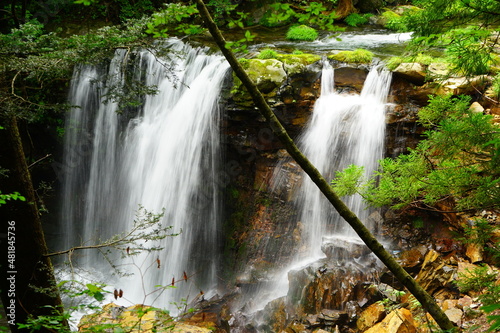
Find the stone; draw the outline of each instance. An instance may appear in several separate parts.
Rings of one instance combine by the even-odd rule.
[[[453,308],[446,310],[445,313],[450,320],[451,321],[456,324],[460,327],[462,322],[463,311],[457,308]]]
[[[450,284],[457,270],[457,268],[451,258],[447,260],[443,259],[436,250],[429,250],[426,255],[421,269],[416,278],[416,280],[428,293],[432,294],[436,291]]]
[[[461,309],[463,309],[467,307],[470,308],[472,307],[473,301],[471,297],[467,295],[464,296],[457,300],[457,307]]]
[[[426,73],[424,67],[419,63],[402,63],[394,70],[394,74],[417,85],[423,85],[425,81]]]
[[[427,74],[428,78],[433,79],[441,79],[449,74],[448,64],[444,63],[432,63],[428,65],[427,70]]]
[[[451,94],[455,95],[473,93],[478,89],[480,89],[486,85],[490,81],[486,75],[480,75],[471,78],[461,77],[454,77],[446,79],[441,81],[437,80],[439,85],[436,91],[436,94],[441,95],[446,95]]]
[[[483,106],[479,103],[477,102],[473,102],[469,108],[470,111],[478,113],[483,113],[485,110]]]
[[[379,323],[365,331],[364,333],[413,333],[417,332],[416,324],[411,313],[408,309],[402,308],[393,311],[388,315]]]
[[[93,314],[83,316],[78,326],[79,332],[95,332],[94,327],[98,325],[115,325],[130,333],[160,333],[164,332],[183,333],[208,333],[213,331],[210,329],[173,321],[173,318],[169,316],[166,312],[160,311],[153,307],[140,304],[131,306],[127,308],[111,303],[104,306],[101,311]],[[214,324],[209,326],[216,326]]]
[[[361,69],[354,68],[348,67],[343,67],[335,70],[334,78],[336,87],[346,87],[346,86],[355,88],[356,90],[361,91],[367,76],[367,72]]]
[[[479,244],[471,243],[472,244],[467,244],[466,249],[466,256],[470,259],[471,263],[477,263],[483,261],[483,248]]]
[[[401,265],[406,268],[412,268],[420,265],[423,263],[424,257],[422,253],[419,249],[415,248],[412,248],[412,249],[404,251],[400,254],[399,259]]]
[[[323,253],[325,253],[328,259],[333,260],[347,260],[353,258],[357,259],[367,255],[371,253],[369,249],[363,242],[356,238],[350,237],[337,237],[333,236],[331,237],[323,237],[321,249]]]
[[[377,302],[372,304],[365,309],[360,315],[356,322],[356,326],[360,332],[363,332],[377,323],[383,319],[385,315],[385,308],[383,304]]]

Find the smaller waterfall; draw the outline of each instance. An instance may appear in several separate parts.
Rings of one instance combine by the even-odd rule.
[[[163,227],[172,226],[172,231],[180,235],[161,240],[157,245],[164,248],[160,252],[132,258],[124,256],[111,257],[112,264],[136,275],[120,280],[111,277],[113,272],[109,264],[97,251],[80,253],[78,263],[85,269],[101,274],[107,283],[124,290],[124,296],[131,302],[152,304],[175,310],[171,303],[186,299],[190,302],[202,289],[205,293],[217,285],[219,248],[220,216],[219,182],[220,162],[219,133],[221,89],[230,67],[220,55],[208,55],[205,49],[194,48],[174,39],[166,42],[173,54],[170,59],[158,59],[147,51],[130,54],[125,50],[117,50],[115,56],[108,67],[82,66],[74,74],[70,94],[70,103],[77,106],[68,117],[66,127],[62,227],[66,238],[60,247],[99,243],[132,228],[135,214],[140,206],[153,213],[165,212],[161,222]],[[127,83],[127,75],[142,79],[146,85],[158,87],[159,94],[145,97],[142,108],[118,114],[116,102],[101,103],[102,97],[110,93],[112,87],[119,88]],[[160,296],[151,292],[159,285],[167,286],[176,280],[175,289],[169,289]],[[183,280],[185,275],[189,277],[189,283]]]
[[[312,117],[299,141],[299,147],[327,180],[334,179],[336,171],[341,170],[352,164],[364,167],[366,175],[371,174],[377,167],[378,160],[383,157],[383,151],[385,131],[385,121],[386,99],[390,87],[391,73],[375,66],[369,73],[360,94],[340,94],[334,91],[334,71],[327,62],[323,70],[321,95],[315,105]],[[354,236],[352,229],[347,225],[308,177],[304,175],[297,199],[300,215],[300,220],[305,227],[308,250],[305,256],[315,258],[323,256],[321,249],[322,238],[326,236]],[[344,199],[349,208],[363,221],[368,221],[369,211],[358,194]]]
[[[321,83],[321,94],[315,104],[312,116],[299,140],[298,146],[313,164],[327,180],[334,179],[336,171],[341,170],[352,164],[364,167],[367,176],[377,168],[378,160],[382,158],[384,145],[386,100],[390,88],[391,73],[377,66],[373,67],[368,74],[360,94],[342,94],[335,91],[334,80],[334,70],[329,63],[325,62],[322,72]],[[302,172],[302,180],[295,190],[295,201],[299,214],[300,223],[303,227],[302,240],[305,249],[298,253],[294,262],[276,276],[276,282],[269,288],[261,288],[257,293],[254,309],[260,310],[271,301],[287,294],[295,299],[300,298],[302,286],[295,286],[293,291],[289,285],[290,273],[298,270],[311,271],[313,275],[324,262],[340,256],[340,261],[352,261],[354,257],[349,257],[349,250],[365,254],[362,243],[351,228],[339,215],[307,175]],[[357,195],[344,199],[349,208],[370,228],[369,216],[371,212],[364,204],[361,197]],[[278,167],[274,177],[275,189],[279,191],[287,187],[287,172]],[[331,252],[338,247],[342,248],[336,253]],[[323,259],[326,254],[329,259]]]

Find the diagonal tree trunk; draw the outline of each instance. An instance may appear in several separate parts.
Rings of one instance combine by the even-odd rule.
[[[253,101],[261,113],[268,121],[269,125],[276,135],[285,146],[286,150],[308,175],[338,212],[349,224],[368,247],[386,266],[395,276],[415,297],[431,315],[443,330],[452,330],[456,328],[431,296],[399,265],[395,259],[372,234],[352,211],[346,206],[319,172],[311,163],[300,151],[279,121],[256,86],[251,80],[243,69],[234,55],[226,46],[226,42],[222,34],[213,20],[207,8],[202,0],[196,0],[198,10],[212,36],[223,54],[237,76],[242,82],[252,97]]]

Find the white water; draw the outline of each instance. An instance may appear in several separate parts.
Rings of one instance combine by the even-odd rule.
[[[323,68],[321,80],[321,94],[315,104],[312,116],[299,140],[299,148],[327,180],[333,179],[336,172],[352,164],[363,166],[367,177],[377,168],[378,162],[383,156],[385,125],[386,100],[390,87],[392,73],[374,66],[369,73],[360,94],[340,94],[335,91],[334,82],[334,70],[327,61]],[[302,268],[325,256],[321,249],[324,240],[341,239],[359,245],[360,240],[350,226],[342,219],[307,175],[302,173],[302,182],[298,187],[295,200],[299,213],[299,221],[304,227],[302,237],[306,249],[300,252],[293,263],[277,275],[276,280],[269,289],[260,290],[253,311],[260,310],[270,301],[287,294],[288,288],[288,272]],[[371,211],[366,206],[358,194],[343,199],[350,209],[364,222],[367,227],[372,229],[368,217]],[[288,183],[287,173],[277,168],[274,181],[277,189]]]
[[[333,179],[336,171],[342,170],[352,164],[364,167],[365,175],[371,174],[377,167],[378,160],[382,158],[384,145],[386,100],[389,91],[391,79],[391,73],[376,67],[372,68],[366,79],[361,94],[339,94],[334,91],[334,71],[329,64],[325,64],[322,75],[322,84],[321,95],[315,105],[312,117],[300,140],[299,145],[303,152],[327,180]],[[310,179],[305,174],[298,196],[298,206],[301,214],[300,220],[305,227],[308,247],[305,257],[314,258],[323,256],[321,249],[322,238],[326,236],[354,236],[354,232],[336,212]],[[366,224],[369,212],[359,195],[354,195],[343,199],[350,209]]]
[[[103,104],[99,101],[112,85],[125,84],[123,70],[127,67],[130,55],[124,50],[118,50],[107,71],[94,67],[82,67],[74,74],[69,101],[76,106],[68,117],[65,149],[62,230],[68,237],[60,247],[96,244],[132,228],[135,214],[140,204],[150,212],[158,213],[165,209],[162,226],[172,226],[172,232],[182,232],[179,236],[165,238],[160,245],[165,248],[158,253],[131,258],[111,257],[112,263],[134,275],[126,279],[112,278],[106,281],[112,288],[123,289],[125,298],[131,303],[142,303],[171,308],[169,302],[179,302],[181,298],[191,299],[202,290],[206,292],[217,285],[216,273],[219,255],[220,207],[218,174],[220,161],[219,140],[219,101],[222,85],[230,66],[219,56],[209,56],[203,49],[195,49],[175,40],[171,40],[168,47],[180,53],[180,58],[158,61],[150,52],[142,52],[137,55],[133,74],[136,78],[145,77],[146,84],[158,86],[159,92],[156,96],[147,96],[138,115],[117,114],[117,104],[111,103]],[[78,263],[88,270],[105,272],[107,277],[114,271],[98,251],[90,250],[78,254]],[[190,282],[177,283],[175,289],[167,289],[157,300],[158,292],[147,296],[158,285],[169,285],[172,279],[181,280],[186,271]],[[165,69],[174,64],[177,80],[171,80],[172,72]],[[105,84],[92,83],[107,75]],[[158,268],[157,257],[161,264]]]

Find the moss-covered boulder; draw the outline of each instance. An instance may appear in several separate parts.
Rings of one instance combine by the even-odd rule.
[[[103,307],[101,311],[82,317],[78,327],[80,332],[116,332],[121,331],[133,333],[166,332],[187,333],[185,332],[198,333],[208,333],[214,331],[207,328],[177,322],[165,311],[149,306],[139,304],[128,307],[120,306],[113,303],[109,303]]]

